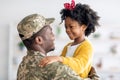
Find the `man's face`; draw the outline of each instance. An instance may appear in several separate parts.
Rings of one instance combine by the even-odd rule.
[[[47,52],[51,51],[55,49],[54,41],[55,39],[54,35],[52,31],[52,29],[49,24],[48,26],[47,24],[46,29],[43,30],[46,30],[43,36],[44,42],[43,44],[44,46],[45,51]]]

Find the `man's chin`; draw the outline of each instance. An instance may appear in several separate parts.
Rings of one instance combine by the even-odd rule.
[[[56,48],[52,48],[51,50],[50,48],[50,51],[54,51],[55,49]]]

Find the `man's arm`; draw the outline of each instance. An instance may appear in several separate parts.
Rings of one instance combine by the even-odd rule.
[[[50,69],[51,67],[51,71],[55,71],[51,73],[51,74],[55,76],[52,78],[50,79],[52,80],[82,80],[84,79],[80,78],[80,76],[75,73],[71,68],[59,62],[55,62],[51,64],[50,64],[47,66],[45,67],[48,67]],[[49,71],[49,73],[50,73],[50,72]],[[54,74],[55,74],[56,75],[54,75]]]

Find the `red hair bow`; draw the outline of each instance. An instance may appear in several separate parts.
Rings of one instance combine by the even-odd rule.
[[[72,0],[70,5],[70,3],[65,3],[64,5],[65,9],[73,10],[75,6],[75,2],[76,1]]]

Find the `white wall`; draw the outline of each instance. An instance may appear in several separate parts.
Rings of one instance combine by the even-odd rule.
[[[11,23],[16,24],[24,17],[27,15],[34,13],[39,13],[47,17],[55,17],[56,19],[54,25],[57,25],[60,21],[60,17],[59,13],[61,9],[62,7],[63,9],[63,3],[66,2],[70,2],[70,0],[0,0],[0,38],[0,71],[0,80],[7,80],[8,66],[8,56],[9,54],[8,49],[9,35],[8,37],[9,32],[9,28]],[[120,0],[76,0],[76,2],[82,1],[80,2],[85,3],[86,3],[90,5],[90,6],[96,10],[101,17],[101,18],[100,22],[102,26],[105,25],[115,25],[120,26],[120,22],[119,24],[120,18],[120,8],[119,10],[120,4]]]

